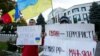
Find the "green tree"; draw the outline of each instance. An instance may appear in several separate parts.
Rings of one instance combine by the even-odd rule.
[[[14,2],[11,0],[0,0],[0,9],[4,10],[3,11],[3,15],[4,14],[8,12],[13,9],[14,9]]]
[[[98,15],[98,4],[95,2],[93,2],[91,7],[90,8],[89,17],[91,21],[89,22],[93,23],[93,21],[91,20],[98,19],[97,17]]]
[[[98,36],[99,37],[100,37],[99,34],[100,36],[100,5],[97,4],[99,3],[93,2],[89,12],[90,23],[96,24],[95,25],[95,30]],[[98,38],[98,39],[99,39],[100,38]]]
[[[26,26],[27,24],[27,23],[24,18],[20,18],[20,19],[17,23],[18,26]]]
[[[0,9],[2,9],[2,14],[0,13],[2,15],[3,15],[13,9],[14,9],[14,6],[15,2],[11,0],[0,0]],[[3,23],[3,22],[0,18],[0,25],[4,24]]]
[[[37,21],[37,25],[42,25],[42,32],[45,32],[45,25],[46,23],[44,18],[42,14],[41,13],[38,17]]]
[[[37,21],[37,25],[46,24],[46,23],[42,14],[41,13],[38,17]]]

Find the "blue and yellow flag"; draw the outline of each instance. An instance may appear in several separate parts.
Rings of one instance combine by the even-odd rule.
[[[23,8],[23,10],[20,9],[21,14],[23,15],[23,17],[26,21],[27,19],[33,18],[33,17],[38,16],[41,13],[48,9],[51,8],[52,5],[52,0],[39,0],[36,2],[36,4],[32,4],[24,8]],[[10,12],[8,12],[12,19],[11,18],[12,22],[14,22],[15,18],[14,18],[14,15],[15,15],[15,9],[11,10]],[[17,4],[18,5],[18,10],[20,5]],[[23,0],[24,1],[24,0]],[[26,1],[26,0],[25,1]]]
[[[22,14],[25,20],[32,18],[39,15],[39,14],[48,9],[51,8],[52,4],[52,1],[50,0],[38,0],[36,4],[32,5],[29,6],[21,11]]]
[[[17,3],[19,10],[22,10],[28,7],[28,6],[36,4],[38,0],[17,0]]]
[[[19,11],[17,4],[15,8],[15,13],[14,18],[15,16],[15,21],[19,19],[20,17],[20,9]]]

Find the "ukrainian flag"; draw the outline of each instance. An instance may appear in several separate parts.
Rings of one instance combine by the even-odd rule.
[[[35,39],[36,43],[39,43],[40,41],[40,37],[36,37]]]
[[[20,13],[21,15],[19,8],[18,10],[18,6],[16,4],[15,10],[15,14],[14,17],[16,22],[20,17]]]
[[[28,18],[32,18],[38,15],[44,11],[50,8],[51,8],[52,4],[52,1],[50,0],[38,0],[36,4],[32,5],[29,6],[22,10],[21,12],[25,20],[30,19]]]
[[[38,0],[17,0],[17,3],[16,3],[18,6],[19,10],[22,10],[28,7],[28,6],[36,4]]]
[[[27,6],[25,5],[26,6],[18,10],[21,10],[21,12],[23,16],[24,19],[26,20],[34,17],[37,16],[44,11],[50,8],[51,8],[52,4],[52,0],[42,0],[34,1],[36,0],[32,1],[30,0],[31,1],[30,5]],[[15,22],[15,15],[14,17],[15,13],[15,9],[12,10],[2,16],[4,22],[6,23],[11,22]],[[31,3],[35,1],[37,3],[33,3],[33,4]],[[25,0],[22,0],[19,2],[23,1],[27,1]],[[28,1],[30,1],[28,0],[26,0]],[[19,4],[19,6],[20,6],[20,5]]]

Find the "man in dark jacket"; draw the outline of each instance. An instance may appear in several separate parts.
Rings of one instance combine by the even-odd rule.
[[[61,17],[59,21],[61,23],[59,24],[66,23],[71,23],[70,19],[66,16],[66,13],[63,14],[65,15]]]

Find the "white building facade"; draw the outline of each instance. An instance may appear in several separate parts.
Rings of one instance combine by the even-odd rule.
[[[72,23],[79,23],[79,22],[82,22],[82,21],[86,23],[88,23],[89,20],[89,9],[90,9],[90,7],[91,7],[92,3],[79,4],[79,5],[75,5],[63,11],[59,11],[60,13],[57,12],[55,14],[59,14],[59,16],[56,15],[56,17],[59,17],[58,19],[64,15],[64,13],[66,13],[66,15],[71,20]],[[100,4],[100,1],[97,1],[98,4]],[[50,18],[48,18],[50,20],[50,18],[53,18],[49,16]],[[61,16],[59,17],[59,16]],[[51,19],[51,20],[53,20]],[[50,14],[49,14],[50,15]],[[55,16],[55,15],[54,16]]]
[[[48,18],[47,24],[48,23],[49,24],[58,23],[60,21],[58,19],[62,17],[64,13],[63,12],[67,10],[62,8],[61,8],[57,8],[55,9],[49,13]]]

